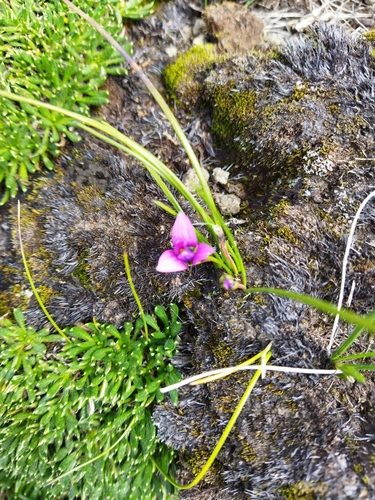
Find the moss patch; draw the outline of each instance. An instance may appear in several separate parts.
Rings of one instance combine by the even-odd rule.
[[[200,96],[202,91],[197,72],[203,73],[212,67],[217,62],[224,60],[224,56],[219,56],[216,52],[215,47],[211,44],[205,44],[207,45],[195,46],[180,56],[174,63],[167,66],[164,72],[164,80],[168,90],[170,98],[174,99],[181,105],[186,106],[190,106],[194,105]]]
[[[282,495],[285,500],[316,500],[323,497],[320,496],[323,495],[326,489],[323,485],[307,482],[301,481],[293,485],[280,488],[279,491]]]

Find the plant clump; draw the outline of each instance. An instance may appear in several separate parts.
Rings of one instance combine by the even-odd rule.
[[[35,99],[40,99],[54,105],[89,116],[90,107],[107,103],[107,91],[101,88],[108,75],[125,75],[126,71],[122,64],[122,58],[94,29],[72,12],[59,0],[29,0],[25,1],[0,2],[0,84],[2,89]],[[51,111],[36,108],[26,104],[18,105],[5,98],[0,98],[1,123],[0,128],[0,183],[4,184],[4,194],[0,203],[5,203],[10,196],[14,197],[19,189],[26,190],[29,175],[40,169],[42,165],[51,170],[55,167],[53,159],[58,156],[66,138],[74,142],[81,138],[74,130],[74,120]],[[118,36],[122,28],[121,16],[140,17],[150,12],[151,4],[146,5],[139,0],[127,2],[105,0],[100,2],[89,0],[77,0],[76,5],[88,10],[93,17],[100,21],[109,33]],[[131,51],[131,46],[124,38],[117,38],[127,51]]]
[[[169,361],[176,351],[176,337],[180,329],[177,306],[172,304],[167,312],[159,306],[146,319],[149,329],[149,338],[142,332],[143,322],[139,319],[120,328],[95,322],[64,329],[71,342],[62,344],[60,336],[45,329],[37,331],[26,325],[21,310],[14,310],[15,323],[3,318],[0,323],[0,383],[2,388],[0,398],[0,487],[9,500],[17,498],[39,499],[76,498],[93,500],[126,498],[130,500],[145,499],[174,499],[172,487],[157,473],[151,457],[167,472],[173,460],[173,452],[158,440],[151,416],[152,404],[162,400],[161,385],[179,381],[179,374]]]

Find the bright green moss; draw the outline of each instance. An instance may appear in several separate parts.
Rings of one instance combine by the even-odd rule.
[[[196,77],[197,71],[204,71],[212,67],[215,62],[223,61],[224,57],[217,54],[212,44],[195,46],[180,56],[174,63],[166,67],[164,74],[164,80],[171,98],[174,99],[185,106],[194,104],[198,98],[201,92],[201,86]],[[183,94],[183,102],[180,101]]]
[[[122,58],[101,35],[84,20],[69,10],[60,0],[28,0],[24,1],[0,2],[0,89],[52,104],[85,115],[90,115],[90,107],[108,103],[108,93],[102,87],[108,75],[121,75],[127,73],[122,64]],[[26,104],[19,105],[5,98],[0,98],[0,113],[2,117],[0,128],[0,182],[4,184],[4,194],[0,204],[4,204],[10,196],[14,197],[19,189],[26,190],[30,175],[43,166],[50,170],[54,169],[53,159],[59,156],[61,146],[66,138],[74,142],[81,138],[73,129],[74,120],[45,109],[36,108]],[[101,23],[129,52],[132,46],[118,36],[122,29],[121,15],[131,17],[142,17],[150,12],[152,2],[146,6],[139,0],[128,2],[77,0],[74,4],[80,7]]]
[[[369,41],[375,41],[375,30],[372,30],[368,32],[363,34],[364,38]]]
[[[89,253],[89,249],[85,249],[87,250],[82,251],[80,255],[78,256],[79,260],[78,264],[74,271],[73,271],[72,275],[77,278],[82,286],[88,290],[92,290],[92,285],[90,279],[87,261],[87,257]]]

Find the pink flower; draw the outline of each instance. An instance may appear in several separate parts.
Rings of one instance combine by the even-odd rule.
[[[227,291],[232,290],[241,289],[245,289],[244,285],[241,283],[239,283],[237,279],[232,276],[228,274],[225,274],[221,276],[220,281],[222,285]]]
[[[198,243],[197,235],[192,224],[187,216],[183,212],[179,212],[172,228],[172,242],[174,249],[164,251],[159,258],[158,264],[156,268],[157,271],[166,273],[173,272],[183,271],[188,269],[189,265],[196,265],[206,260],[215,250],[209,245],[205,243]]]
[[[234,282],[233,280],[228,278],[224,278],[222,282],[223,287],[227,290],[229,290],[233,288],[234,286]]]

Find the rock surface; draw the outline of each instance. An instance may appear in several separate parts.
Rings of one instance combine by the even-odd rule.
[[[263,22],[251,13],[248,7],[231,2],[224,2],[221,4],[215,4],[206,8],[203,15],[209,30],[218,39],[218,47],[220,51],[236,54],[244,54],[263,41]]]
[[[374,62],[371,43],[356,35],[349,35],[340,27],[321,25],[309,35],[294,40],[274,57],[247,56],[227,59],[198,77],[207,105],[212,111],[212,128],[231,162],[236,161],[230,175],[239,175],[247,193],[247,224],[236,232],[238,244],[247,261],[248,281],[251,285],[281,287],[337,302],[346,237],[355,212],[364,198],[375,188],[374,166]],[[364,386],[333,379],[302,376],[270,375],[257,386],[243,415],[216,462],[208,481],[227,493],[227,498],[309,498],[342,499],[373,498],[374,470],[371,464],[375,449],[373,406],[375,402],[374,378],[370,373]],[[242,297],[239,291],[231,296],[192,301],[191,320],[199,334],[191,350],[194,373],[239,363],[273,341],[274,363],[291,366],[330,367],[326,351],[333,323],[317,312],[288,300],[267,296]],[[195,475],[208,458],[246,386],[246,376],[242,375],[201,387],[184,390],[177,409],[167,404],[157,409],[154,416],[162,438],[179,450]],[[354,281],[353,310],[364,313],[374,308],[374,205],[370,202],[362,214],[349,264],[345,292],[347,298]],[[374,349],[373,338],[365,336],[356,350]],[[351,328],[342,327],[336,342],[343,341]]]

